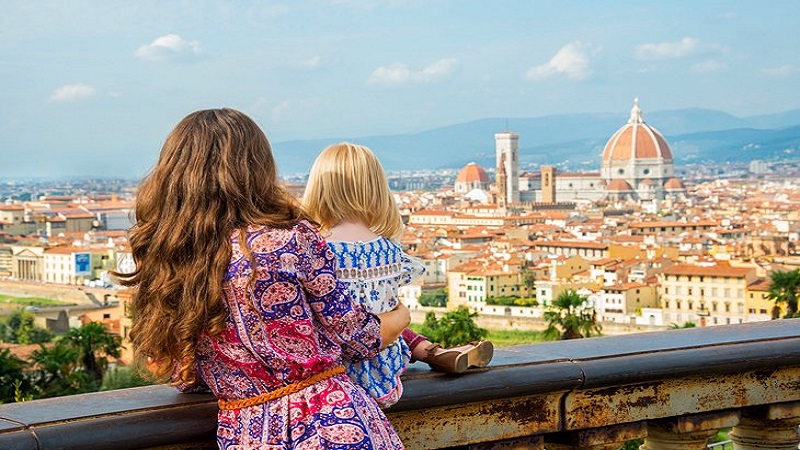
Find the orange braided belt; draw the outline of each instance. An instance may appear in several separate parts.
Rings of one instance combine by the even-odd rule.
[[[234,410],[261,404],[298,392],[303,389],[324,380],[345,372],[344,366],[335,366],[301,381],[290,384],[270,392],[253,397],[234,400],[218,400],[218,405],[221,410]]]

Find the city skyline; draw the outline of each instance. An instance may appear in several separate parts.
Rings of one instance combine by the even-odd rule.
[[[577,2],[486,2],[350,1],[201,3],[121,2],[9,2],[0,23],[4,109],[0,110],[1,177],[109,175],[140,178],[153,163],[169,129],[182,117],[195,109],[226,106],[239,109],[255,118],[273,141],[340,138],[415,132],[490,117],[531,117],[577,113],[625,113],[635,95],[645,99],[648,112],[695,107],[716,109],[740,116],[776,113],[800,108],[800,66],[797,49],[800,33],[795,25],[800,6],[792,2],[678,2],[655,4],[627,1],[604,4]]]

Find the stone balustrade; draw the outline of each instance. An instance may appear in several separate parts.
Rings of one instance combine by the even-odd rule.
[[[677,330],[499,348],[490,367],[455,377],[433,372],[417,362],[404,376],[405,393],[401,401],[386,412],[410,450],[439,449],[602,449],[615,450],[629,440],[643,437],[646,450],[706,449],[708,438],[721,429],[732,429],[728,436],[736,450],[797,449],[800,442],[800,319]],[[180,394],[168,386],[150,386],[123,390],[0,405],[0,449],[214,449],[216,403],[209,394]]]

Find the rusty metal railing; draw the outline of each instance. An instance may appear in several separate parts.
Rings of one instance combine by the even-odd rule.
[[[499,348],[490,367],[455,376],[436,373],[417,362],[404,374],[405,396],[386,413],[410,450],[455,448],[470,449],[514,448],[519,449],[615,449],[628,440],[645,438],[644,450],[673,448],[706,449],[709,437],[722,428],[732,428],[729,437],[739,449],[798,447],[797,426],[800,422],[800,318],[748,324],[687,329]],[[12,404],[0,405],[0,449],[95,449],[214,448],[216,404],[212,396],[204,394],[180,394],[168,386],[145,387]]]

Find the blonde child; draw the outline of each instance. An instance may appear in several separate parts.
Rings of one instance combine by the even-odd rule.
[[[307,221],[292,197],[280,186],[270,144],[261,129],[247,116],[232,109],[200,110],[185,117],[168,135],[155,168],[141,183],[135,204],[136,221],[129,238],[137,270],[129,274],[120,274],[125,285],[137,288],[132,302],[133,324],[130,334],[137,356],[148,359],[157,375],[168,378],[182,390],[210,389],[219,399],[217,442],[221,449],[270,448],[402,450],[402,443],[376,402],[344,374],[343,361],[376,356],[384,343],[392,344],[411,319],[403,305],[377,316],[351,301],[344,285],[336,280],[334,256],[316,229]]]
[[[423,265],[405,253],[395,240],[401,233],[403,225],[380,162],[368,148],[350,143],[341,143],[327,147],[317,158],[312,167],[304,196],[304,207],[320,227],[336,257],[338,278],[348,286],[352,296],[374,313],[391,310],[399,304],[398,287],[411,283],[425,271]],[[395,403],[402,394],[401,374],[411,359],[424,361],[437,370],[452,373],[460,373],[471,367],[484,367],[492,357],[493,348],[491,342],[483,341],[451,349],[443,348],[406,328],[398,340],[383,350],[375,357],[345,364],[347,373],[385,408]]]

